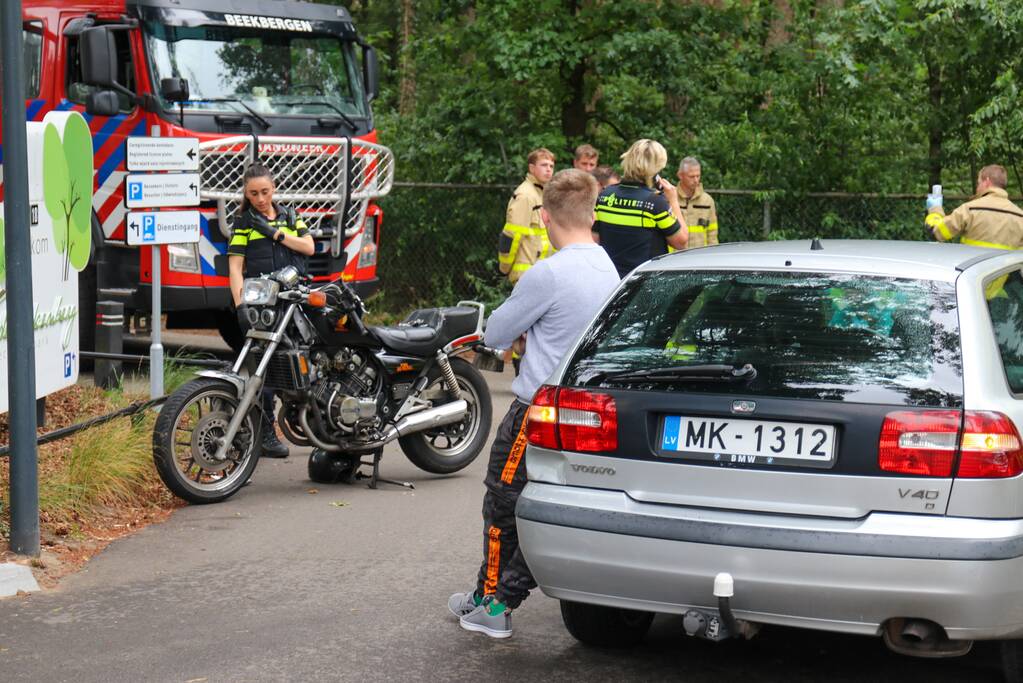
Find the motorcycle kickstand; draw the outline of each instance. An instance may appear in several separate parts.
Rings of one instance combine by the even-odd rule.
[[[382,449],[373,452],[373,459],[372,463],[360,461],[360,465],[372,465],[372,475],[365,475],[360,472],[356,474],[356,479],[370,479],[368,486],[371,489],[378,489],[378,483],[384,483],[406,488],[413,490],[415,489],[414,485],[410,482],[399,481],[383,478],[379,476],[379,465],[382,458]]]

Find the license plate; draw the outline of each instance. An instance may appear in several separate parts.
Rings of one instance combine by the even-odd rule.
[[[665,416],[661,444],[662,455],[737,464],[778,465],[821,467],[830,467],[834,461],[836,430],[834,426],[804,423],[735,419],[723,419],[685,416]]]

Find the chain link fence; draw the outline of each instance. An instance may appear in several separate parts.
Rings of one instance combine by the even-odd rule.
[[[370,306],[379,315],[397,315],[419,305],[450,305],[461,299],[477,299],[491,306],[500,303],[511,289],[497,270],[497,240],[505,219],[505,208],[514,185],[462,185],[396,182],[391,193],[380,202],[385,214],[381,240],[381,257],[379,268],[384,288]],[[925,195],[875,195],[836,193],[814,193],[795,197],[775,192],[709,189],[717,204],[721,242],[822,238],[919,240],[927,238],[923,222]],[[967,197],[946,197],[946,207],[951,210]]]

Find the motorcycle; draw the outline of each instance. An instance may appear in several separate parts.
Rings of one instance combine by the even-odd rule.
[[[309,477],[316,482],[352,481],[363,464],[373,466],[371,487],[376,487],[383,446],[396,440],[409,461],[426,472],[441,474],[455,473],[470,464],[482,451],[491,427],[492,407],[488,386],[478,370],[461,356],[471,351],[493,357],[496,352],[482,345],[484,306],[476,302],[460,302],[454,307],[417,310],[395,328],[364,325],[365,304],[343,280],[314,288],[291,265],[263,277],[245,279],[241,295],[249,324],[243,346],[230,371],[203,371],[168,397],[155,423],[152,452],[160,478],[175,495],[192,503],[216,503],[231,497],[249,480],[260,458],[263,418],[260,394],[264,387],[272,389],[282,403],[277,418],[285,437],[293,444],[313,448],[308,465]]]

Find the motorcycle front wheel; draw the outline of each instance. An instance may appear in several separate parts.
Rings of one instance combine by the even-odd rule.
[[[258,409],[251,409],[243,421],[225,460],[219,461],[214,457],[218,444],[237,408],[238,400],[234,386],[227,382],[210,378],[200,378],[185,384],[172,394],[164,404],[155,424],[153,438],[153,457],[158,472],[165,485],[177,496],[191,503],[200,504],[221,502],[237,492],[249,479],[259,460],[259,438],[260,418]]]
[[[448,474],[461,470],[472,462],[483,450],[490,431],[492,416],[492,404],[488,386],[480,373],[469,363],[459,358],[450,361],[459,386],[460,398],[466,400],[468,407],[465,417],[459,422],[415,433],[399,438],[399,444],[403,452],[412,463],[424,471],[436,474]],[[430,381],[421,397],[434,401],[435,406],[451,400],[444,386],[439,370],[435,368],[430,375]]]

